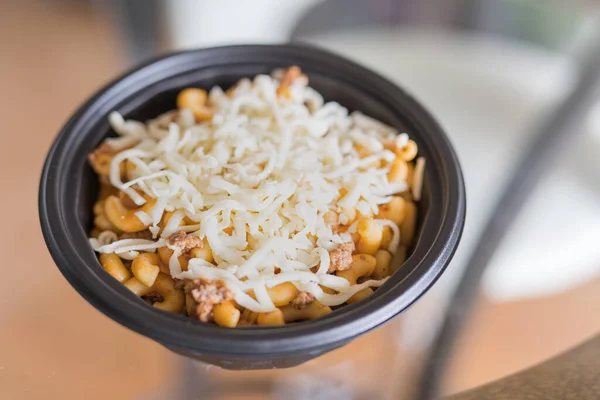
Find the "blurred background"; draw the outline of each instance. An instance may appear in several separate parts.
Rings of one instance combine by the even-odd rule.
[[[298,0],[292,1],[178,0],[4,0],[0,2],[0,102],[2,129],[0,177],[8,189],[2,197],[2,220],[9,226],[0,232],[4,260],[0,317],[0,399],[62,399],[239,399],[386,399],[411,398],[452,294],[488,217],[536,128],[551,115],[578,79],[578,63],[597,27],[598,7],[595,1],[523,0]],[[450,136],[461,160],[467,184],[468,216],[461,246],[447,272],[425,296],[396,320],[343,348],[296,368],[281,371],[230,372],[185,360],[148,339],[127,330],[96,311],[70,287],[54,265],[44,245],[37,216],[37,183],[47,149],[64,122],[89,95],[136,64],[170,51],[236,43],[276,43],[302,41],[325,47],[367,66],[407,89],[432,112]],[[553,161],[484,273],[475,307],[470,309],[444,377],[443,394],[451,394],[478,386],[536,364],[600,332],[600,104],[578,123],[569,144]]]

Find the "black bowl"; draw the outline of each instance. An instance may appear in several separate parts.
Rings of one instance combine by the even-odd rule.
[[[407,93],[382,77],[348,60],[317,48],[297,45],[255,46],[248,45],[197,50],[169,55],[151,62],[119,78],[88,100],[66,123],[48,154],[40,183],[39,210],[44,238],[54,260],[62,273],[76,290],[96,308],[111,318],[181,354],[230,369],[258,369],[294,366],[341,346],[388,321],[415,301],[435,282],[449,262],[459,242],[465,218],[465,198],[463,178],[457,158],[444,132],[429,114]],[[308,75],[312,85],[328,100],[334,100],[353,110],[360,110],[409,134],[418,144],[420,153],[427,161],[416,241],[405,265],[368,299],[339,309],[320,319],[278,327],[260,327],[237,329],[226,329],[162,311],[147,305],[102,269],[87,239],[92,221],[92,207],[98,188],[97,179],[87,164],[87,156],[104,138],[112,133],[107,121],[108,113],[116,109],[128,118],[147,120],[175,107],[175,97],[180,89],[190,86],[209,88],[215,85],[229,87],[242,77],[249,77],[291,65],[299,65]]]

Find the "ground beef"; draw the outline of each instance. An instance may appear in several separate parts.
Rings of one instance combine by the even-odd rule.
[[[182,254],[196,248],[203,246],[203,242],[201,238],[197,236],[187,234],[180,230],[169,236],[168,240],[170,245],[178,247],[182,250]]]
[[[186,292],[196,303],[196,313],[198,320],[205,322],[213,321],[213,312],[214,306],[223,302],[231,300],[234,298],[233,292],[225,286],[225,284],[221,281],[213,281],[202,279],[195,279],[186,283],[184,287]]]
[[[330,251],[329,250],[330,261],[330,265],[328,271],[330,273],[337,271],[342,271],[346,270],[350,268],[352,264],[352,253],[355,249],[355,246],[353,242],[348,242],[340,245],[336,248]]]
[[[163,297],[158,293],[151,293],[143,297],[144,300],[150,304],[154,304],[156,302],[160,302],[164,301]]]
[[[303,291],[302,291],[297,294],[297,295],[292,301],[291,305],[292,303],[293,307],[299,310],[303,308],[307,305],[313,302],[315,298],[311,293]]]

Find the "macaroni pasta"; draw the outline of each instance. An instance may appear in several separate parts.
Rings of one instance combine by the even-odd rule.
[[[119,137],[106,139],[88,158],[100,181],[100,191],[93,209],[94,216],[90,242],[99,255],[101,268],[153,307],[230,328],[254,325],[275,326],[317,318],[332,312],[332,307],[358,302],[370,296],[392,273],[392,257],[405,258],[414,241],[418,212],[414,199],[421,198],[424,164],[415,141],[376,120],[332,102],[326,103],[297,66],[241,81],[225,92],[216,86],[209,91],[187,87],[176,98],[177,109],[145,123],[125,120],[115,112],[108,118]]]

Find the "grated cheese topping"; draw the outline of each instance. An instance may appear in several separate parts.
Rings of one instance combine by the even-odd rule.
[[[169,265],[172,277],[179,279],[221,279],[234,292],[236,303],[255,312],[267,312],[275,309],[266,289],[285,282],[291,282],[327,306],[339,305],[364,288],[381,286],[386,280],[370,280],[351,286],[347,280],[327,273],[330,262],[329,251],[339,245],[352,240],[350,233],[338,234],[324,217],[329,210],[339,214],[338,222],[344,226],[349,220],[345,210],[354,209],[362,215],[377,215],[379,205],[388,203],[394,195],[407,189],[406,182],[389,183],[387,175],[396,154],[386,148],[408,143],[408,136],[362,113],[349,111],[337,102],[324,102],[321,95],[309,86],[306,79],[298,79],[289,86],[289,98],[278,96],[279,80],[275,76],[260,75],[251,80],[242,80],[228,97],[218,86],[209,91],[208,102],[215,115],[208,121],[197,124],[190,110],[166,113],[147,123],[126,120],[116,112],[110,113],[109,120],[119,137],[106,140],[118,152],[113,158],[109,176],[111,184],[127,194],[136,205],[144,205],[149,197],[157,200],[150,212],[138,211],[134,215],[151,230],[154,239],[117,239],[116,235],[104,231],[98,239],[89,239],[95,251],[106,253],[116,253],[129,260],[141,251],[152,252],[168,243],[167,238],[178,229],[206,240],[213,253],[214,263],[194,258],[190,260],[187,270],[183,271],[177,257],[182,253],[175,246]],[[393,228],[393,237],[389,250],[394,252],[400,240],[398,227],[390,220],[377,220]],[[121,164],[126,161],[135,166],[127,182],[122,180]],[[166,212],[172,213],[166,226],[158,226]],[[368,156],[361,157],[359,147],[368,150]],[[338,294],[324,293],[323,288],[334,289]]]

